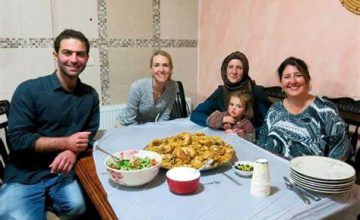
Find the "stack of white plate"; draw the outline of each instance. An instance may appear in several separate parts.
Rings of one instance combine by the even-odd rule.
[[[355,182],[355,171],[353,167],[342,161],[326,157],[318,156],[302,156],[294,158],[290,162],[290,177],[295,183],[297,185],[309,190],[322,193],[342,193],[352,188]]]

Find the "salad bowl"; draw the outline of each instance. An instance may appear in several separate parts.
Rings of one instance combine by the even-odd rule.
[[[120,160],[114,160],[114,158],[110,156],[105,159],[104,164],[110,179],[114,182],[124,186],[129,186],[131,187],[144,185],[154,179],[158,173],[161,165],[162,157],[158,153],[144,150],[129,150],[120,152],[113,154]]]

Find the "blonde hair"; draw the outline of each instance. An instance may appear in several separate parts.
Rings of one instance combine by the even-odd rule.
[[[230,103],[231,96],[232,97],[234,97],[239,98],[241,103],[245,105],[244,119],[245,118],[250,120],[252,119],[254,115],[253,106],[253,98],[252,94],[245,90],[241,90],[239,91],[235,91],[230,93],[227,100],[227,107]]]
[[[153,58],[158,55],[159,55],[163,56],[167,58],[169,62],[170,68],[173,69],[173,64],[172,59],[170,55],[170,54],[165,51],[161,50],[158,50],[154,52],[150,59],[150,68],[152,68],[153,62]]]

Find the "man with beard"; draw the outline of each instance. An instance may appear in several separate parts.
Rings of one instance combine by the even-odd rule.
[[[8,133],[10,145],[10,158],[5,168],[4,183],[0,189],[0,219],[46,219],[46,210],[50,210],[59,216],[66,218],[76,218],[82,215],[86,209],[83,195],[73,170],[78,154],[87,148],[91,139],[95,134],[99,125],[99,100],[98,95],[94,88],[81,82],[79,75],[85,69],[89,56],[89,41],[82,33],[74,30],[67,29],[58,35],[54,42],[54,50],[53,54],[57,67],[54,73],[35,79],[28,80],[20,84],[13,95],[10,108],[8,122],[9,126]]]

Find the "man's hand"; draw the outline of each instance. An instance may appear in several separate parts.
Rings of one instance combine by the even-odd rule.
[[[89,140],[89,135],[90,137],[91,132],[78,132],[66,138],[67,140],[67,144],[66,149],[70,150],[75,153],[79,153],[83,151],[87,148]]]
[[[70,136],[66,137],[41,137],[35,141],[35,151],[38,152],[50,152],[59,151],[70,150],[76,154],[77,154],[83,151],[87,148],[91,132],[77,132]]]
[[[64,150],[66,151],[61,152],[57,155],[53,161],[49,166],[51,169],[51,173],[61,173],[65,175],[69,173],[72,169],[74,166],[76,162],[76,154],[73,152],[69,150]]]

